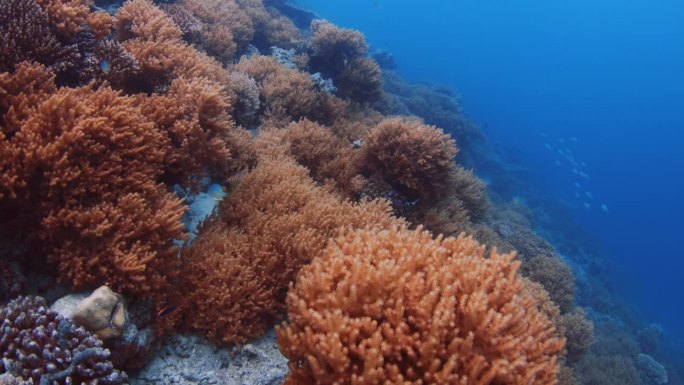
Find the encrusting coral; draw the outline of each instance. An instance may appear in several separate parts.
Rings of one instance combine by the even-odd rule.
[[[371,226],[383,228],[400,221],[391,217],[386,202],[377,201],[355,204],[341,199],[315,184],[307,175],[307,170],[290,159],[265,159],[251,172],[241,177],[235,192],[221,206],[221,215],[206,226],[184,255],[185,266],[182,307],[186,315],[186,325],[196,330],[206,331],[209,338],[228,344],[240,343],[263,332],[283,316],[285,296],[289,282],[293,281],[300,268],[320,255],[329,239],[343,229]]]
[[[290,371],[285,384],[375,384],[396,383],[431,384],[555,384],[559,368],[558,359],[565,342],[557,336],[553,323],[536,309],[535,298],[528,292],[517,274],[519,262],[514,261],[514,254],[492,254],[485,259],[484,248],[471,238],[433,238],[429,232],[395,227],[387,230],[357,230],[340,237],[327,247],[322,256],[303,268],[287,298],[289,322],[276,330],[282,353],[290,360]]]
[[[53,311],[49,310],[44,299],[40,297],[20,297],[0,308],[0,318],[3,322],[0,326],[0,374],[7,373],[16,378],[34,384],[68,384],[95,383],[105,385],[115,385],[128,383],[126,374],[115,369],[110,361],[110,352],[103,348],[101,340],[80,327],[76,327]]]

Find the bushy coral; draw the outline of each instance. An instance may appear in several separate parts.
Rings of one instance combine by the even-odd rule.
[[[320,105],[320,99],[313,83],[307,74],[294,69],[288,68],[278,63],[275,58],[261,55],[255,55],[248,58],[241,59],[232,69],[238,72],[243,73],[254,79],[258,84],[261,97],[261,105],[266,116],[270,116],[286,121],[297,120],[303,117],[310,117],[318,112]]]
[[[183,292],[183,306],[186,326],[206,333],[209,338],[227,344],[240,343],[263,332],[284,314],[284,299],[289,284],[301,267],[320,255],[329,239],[345,228],[386,227],[399,220],[391,218],[386,202],[368,202],[355,204],[345,201],[316,185],[307,175],[307,170],[288,158],[263,159],[253,171],[241,177],[235,192],[221,206],[221,215],[205,227],[184,256],[185,266]]]
[[[422,124],[419,120],[396,118],[387,118],[379,123],[368,135],[363,145],[364,157],[363,163],[370,175],[377,175],[383,180],[399,191],[415,198],[429,196],[445,189],[449,174],[454,166],[453,162],[457,151],[454,141],[439,128]]]
[[[568,363],[572,364],[577,362],[585,355],[593,341],[594,324],[587,317],[585,312],[580,308],[574,308],[573,310],[562,315],[561,320],[566,341],[566,349],[567,353],[566,358]]]
[[[327,183],[333,186],[340,192],[350,197],[354,194],[353,180],[360,172],[360,161],[358,152],[352,148],[352,144],[338,137],[330,129],[305,119],[298,122],[290,123],[285,129],[267,131],[260,133],[259,140],[275,141],[284,147],[283,151],[294,158],[298,163],[308,169],[311,177],[319,183]],[[268,149],[265,151],[275,151],[275,149]]]
[[[368,48],[361,33],[355,30],[339,28],[326,20],[314,20],[311,25],[312,34],[310,58],[310,64],[313,70],[321,72],[331,77],[341,96],[350,98],[357,101],[371,101],[378,98],[382,92],[382,76],[380,68],[374,60],[365,56]]]
[[[574,301],[575,291],[575,282],[572,269],[559,258],[554,256],[538,255],[523,261],[522,274],[535,282],[540,283],[548,291],[551,298],[560,308],[564,312],[569,311]]]
[[[192,79],[180,78],[172,81],[166,93],[140,98],[141,112],[166,132],[170,140],[169,152],[166,162],[166,181],[186,183],[190,177],[205,175],[224,177],[240,168],[240,165],[233,162],[233,155],[246,150],[233,147],[235,154],[231,154],[230,133],[236,129],[228,113],[230,109],[230,98],[222,85],[205,78],[196,78]]]
[[[98,338],[81,328],[74,327],[70,322],[49,309],[44,299],[40,297],[20,297],[0,308],[0,318],[2,322],[0,329],[0,373],[6,373],[22,381],[29,381],[33,384],[62,384],[95,383],[105,385],[127,384],[127,377],[125,373],[115,369],[109,360],[110,352],[104,349],[102,343]]]
[[[171,272],[176,254],[173,249],[173,240],[185,237],[180,219],[183,211],[178,200],[157,182],[163,168],[168,145],[168,137],[143,115],[134,100],[106,87],[94,90],[89,87],[52,89],[46,84],[36,84],[20,90],[4,89],[17,94],[8,96],[4,104],[9,106],[4,120],[11,122],[9,135],[5,134],[0,146],[9,156],[3,158],[0,167],[9,183],[4,186],[6,199],[0,202],[0,209],[4,214],[21,209],[28,238],[40,240],[39,245],[58,266],[61,278],[76,286],[108,283],[117,290],[137,294],[156,292],[166,284],[165,269]],[[42,80],[40,67],[26,65],[15,75]]]
[[[59,41],[51,29],[48,18],[48,14],[33,0],[0,0],[0,54],[2,58],[0,62],[0,72],[6,72],[14,70],[15,65],[23,61],[34,61],[48,66],[54,73],[59,74],[72,70],[77,67],[77,63],[80,59],[80,55],[76,46],[72,45],[66,45]]]
[[[556,384],[558,371],[558,357],[564,345],[563,340],[555,337],[556,331],[551,321],[536,309],[535,300],[526,290],[517,273],[519,263],[514,261],[514,254],[501,255],[494,253],[485,259],[483,247],[470,238],[432,238],[429,232],[394,227],[388,230],[357,230],[340,237],[327,247],[323,255],[301,270],[295,285],[288,295],[289,323],[277,330],[279,346],[290,362],[290,372],[285,384],[382,384],[387,383],[446,384]]]

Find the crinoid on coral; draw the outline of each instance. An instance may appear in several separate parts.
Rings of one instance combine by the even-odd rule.
[[[254,170],[241,177],[237,189],[221,206],[220,215],[204,228],[182,256],[186,267],[183,275],[184,283],[181,291],[185,294],[181,305],[187,327],[206,333],[210,339],[227,344],[236,344],[259,335],[284,315],[284,300],[288,286],[300,268],[321,254],[330,237],[347,228],[378,227],[383,228],[401,221],[391,217],[386,202],[376,201],[356,204],[343,200],[317,185],[307,176],[307,170],[288,158],[278,157],[274,159],[263,159]]]
[[[2,85],[6,109],[5,121],[11,123],[0,144],[4,156],[0,165],[3,177],[8,184],[3,186],[4,196],[0,196],[0,211],[5,219],[8,213],[20,211],[23,225],[20,230],[48,255],[49,259],[57,264],[62,279],[78,287],[106,283],[119,291],[139,295],[154,293],[163,298],[168,274],[173,273],[177,255],[172,240],[185,238],[180,219],[184,211],[179,200],[156,181],[161,174],[169,145],[166,135],[144,116],[133,99],[104,86],[94,91],[91,87],[51,89],[49,85],[32,83],[26,79],[46,79],[39,67],[27,65],[18,70],[14,78],[24,76],[23,84],[34,85],[17,91]]]
[[[537,307],[535,299],[526,289],[517,272],[519,265],[512,254],[492,254],[486,259],[483,247],[471,238],[432,238],[431,233],[420,230],[410,231],[403,227],[394,227],[387,230],[366,229],[349,232],[330,243],[322,255],[301,270],[287,298],[289,322],[276,330],[281,352],[289,359],[290,372],[285,384],[382,384],[391,383],[434,384],[556,384],[559,367],[558,358],[565,342],[556,336],[554,325]]]
[[[310,58],[309,64],[314,71],[320,72],[332,78],[340,96],[348,98],[361,102],[372,101],[378,98],[382,93],[382,76],[380,68],[374,60],[365,56],[368,49],[363,35],[359,31],[339,28],[326,20],[314,20],[311,25],[312,35]]]
[[[2,322],[0,329],[0,374],[5,373],[27,383],[44,385],[61,384],[80,384],[93,383],[105,385],[127,384],[127,377],[125,373],[115,369],[110,361],[110,351],[104,348],[101,341],[81,327],[75,327],[68,321],[49,309],[44,299],[40,297],[20,297],[0,308],[0,318]]]

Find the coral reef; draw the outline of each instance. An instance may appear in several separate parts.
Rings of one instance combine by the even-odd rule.
[[[288,287],[301,267],[321,254],[329,238],[346,228],[360,228],[369,226],[386,227],[397,220],[390,216],[386,202],[367,202],[356,204],[343,200],[315,184],[307,175],[307,170],[287,158],[263,159],[253,171],[241,177],[238,186],[231,196],[221,204],[220,215],[202,229],[199,235],[184,255],[185,266],[182,307],[186,325],[195,330],[206,331],[208,339],[228,344],[235,344],[260,335],[284,315],[284,300]]]
[[[502,255],[492,253],[489,258],[484,258],[484,248],[469,237],[432,239],[429,233],[421,230],[409,231],[404,228],[393,228],[385,231],[359,230],[340,237],[330,244],[322,256],[303,268],[288,296],[289,323],[277,330],[279,346],[290,362],[290,373],[285,384],[377,384],[391,382],[437,384],[556,384],[558,369],[557,358],[565,342],[554,336],[556,332],[551,321],[535,308],[535,299],[526,290],[516,273],[520,263],[513,261],[514,254]]]
[[[320,72],[332,78],[340,96],[362,102],[372,101],[378,99],[382,93],[382,76],[380,68],[373,59],[365,56],[368,49],[363,36],[360,32],[348,29],[342,29],[325,20],[314,20],[311,24],[312,38],[311,42],[310,63],[313,71]]]
[[[453,161],[457,151],[454,141],[441,130],[433,126],[427,126],[416,120],[396,118],[389,118],[380,122],[368,135],[362,147],[364,154],[363,162],[370,175],[376,174],[383,180],[399,191],[404,193],[414,198],[430,196],[444,190],[448,174],[453,166]]]
[[[548,291],[551,298],[561,309],[564,312],[568,311],[572,306],[574,300],[575,290],[575,282],[571,268],[560,259],[556,257],[542,255],[538,255],[524,261],[521,271],[523,275],[535,282],[539,283]]]
[[[76,328],[69,322],[48,309],[45,300],[39,297],[21,297],[0,308],[0,318],[2,322],[0,338],[0,351],[3,359],[0,363],[0,373],[7,373],[21,380],[43,385],[54,384],[88,383],[93,382],[105,385],[125,384],[128,380],[126,374],[114,369],[109,359],[109,351],[102,347],[102,342],[82,328]]]
[[[176,256],[172,241],[184,237],[180,218],[183,212],[180,202],[157,183],[166,154],[167,140],[163,133],[144,117],[132,98],[126,97],[105,86],[95,90],[88,87],[76,89],[62,88],[49,95],[54,86],[48,82],[16,90],[6,87],[4,105],[10,106],[4,120],[8,123],[0,149],[7,154],[0,165],[4,178],[10,179],[4,187],[8,198],[0,204],[0,211],[10,213],[14,210],[21,210],[27,230],[31,228],[30,237],[39,239],[49,258],[58,265],[61,278],[77,286],[107,283],[117,290],[139,294],[155,292],[166,285],[165,269],[171,272]],[[49,75],[37,66],[26,65],[19,68],[15,75],[20,85],[28,82],[21,77],[49,79]]]
[[[594,325],[587,317],[584,311],[580,308],[575,308],[570,312],[562,315],[561,319],[563,331],[566,338],[566,359],[568,363],[574,363],[580,360],[588,350],[593,341]]]
[[[66,45],[59,41],[50,27],[48,15],[34,0],[1,0],[0,5],[0,52],[2,56],[0,63],[0,72],[12,71],[16,65],[24,61],[34,61],[46,65],[57,75],[74,69],[80,57],[77,47],[73,45]]]

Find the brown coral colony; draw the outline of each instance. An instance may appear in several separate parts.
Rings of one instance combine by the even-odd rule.
[[[459,139],[415,117],[383,115],[383,76],[361,33],[315,19],[305,32],[264,0],[185,0],[159,6],[148,0],[129,0],[113,14],[97,10],[86,0],[0,0],[0,246],[10,245],[18,251],[12,261],[23,265],[50,264],[49,275],[71,288],[88,290],[105,284],[132,301],[151,301],[154,309],[179,308],[164,321],[164,331],[196,331],[216,343],[231,346],[259,336],[277,324],[280,349],[290,361],[289,384],[555,384],[565,361],[580,361],[591,340],[591,323],[573,306],[574,284],[571,271],[559,258],[545,255],[526,256],[523,279],[514,253],[485,252],[486,247],[505,243],[486,222],[491,205],[483,182],[456,162]],[[60,321],[41,299],[21,298],[0,309],[7,319],[0,330],[0,347],[33,327],[53,330]],[[192,242],[188,242],[188,197],[215,183],[227,192]],[[119,383],[127,378],[112,367],[96,336],[74,329],[95,356],[82,367],[103,361],[92,376],[110,376],[104,383]],[[17,373],[0,363],[0,371],[24,381],[39,381],[45,370],[27,364],[15,344],[13,350],[2,354],[26,367]],[[37,343],[53,343],[58,334],[50,332]],[[493,242],[483,246],[463,231]],[[32,319],[12,324],[22,310]]]

